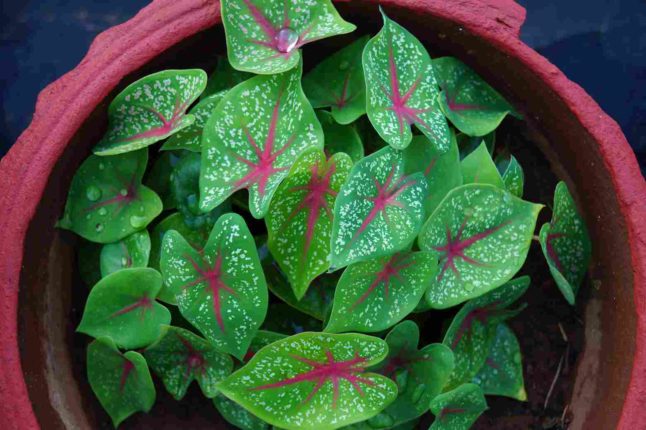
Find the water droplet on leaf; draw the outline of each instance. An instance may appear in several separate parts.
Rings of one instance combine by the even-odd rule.
[[[288,53],[292,51],[295,47],[298,41],[299,37],[295,31],[290,28],[283,28],[275,35],[276,48],[279,52],[284,53]]]
[[[86,191],[86,195],[87,199],[93,202],[98,200],[101,196],[102,195],[101,190],[97,187],[93,185],[91,185],[87,187]]]
[[[121,188],[120,193],[123,196],[127,196],[128,192],[128,190],[126,189],[122,189]]]
[[[98,210],[98,214],[101,216],[105,216],[107,213],[107,209],[105,208],[101,208]]]
[[[146,224],[146,218],[144,217],[134,215],[130,217],[130,223],[132,227],[138,229],[144,227]]]

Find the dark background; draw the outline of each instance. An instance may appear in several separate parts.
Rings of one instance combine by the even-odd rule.
[[[638,156],[643,171],[646,171],[646,0],[518,0],[527,9],[528,17],[521,38],[544,55],[565,72],[568,77],[583,86],[621,126]],[[97,32],[126,20],[147,4],[147,0],[1,0],[0,23],[0,155],[4,154],[30,122],[37,94],[49,83],[75,66],[82,58]]]

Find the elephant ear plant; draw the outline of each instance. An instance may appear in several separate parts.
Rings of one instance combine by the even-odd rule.
[[[156,390],[163,386],[178,402],[198,387],[226,421],[243,430],[414,429],[433,415],[432,429],[467,429],[487,407],[485,396],[507,396],[524,402],[527,398],[519,342],[508,322],[527,306],[521,299],[530,286],[529,276],[519,276],[534,241],[543,251],[549,271],[568,302],[573,304],[591,258],[590,240],[574,199],[563,182],[556,189],[551,219],[536,234],[536,222],[545,205],[524,200],[525,178],[520,162],[508,152],[496,151],[495,129],[514,109],[472,70],[455,58],[432,59],[419,39],[383,14],[383,28],[376,36],[362,35],[312,68],[304,68],[300,48],[313,41],[353,31],[355,27],[341,19],[329,0],[223,0],[221,4],[228,51],[209,78],[201,69],[159,71],[130,84],[110,103],[108,131],[74,175],[59,226],[80,235],[79,272],[88,285],[86,305],[77,331],[90,337],[86,360],[88,382],[116,427],[132,413],[154,411]],[[437,320],[448,317],[444,338],[428,339],[426,314]],[[455,313],[435,311],[461,306]]]

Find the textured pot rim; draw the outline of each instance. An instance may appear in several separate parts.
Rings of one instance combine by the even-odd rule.
[[[35,213],[54,165],[78,129],[96,107],[124,77],[138,69],[170,47],[191,36],[220,22],[219,3],[213,0],[155,0],[129,21],[111,28],[97,36],[85,57],[77,67],[47,87],[39,94],[32,122],[0,163],[0,295],[0,421],[2,428],[30,429],[39,427],[30,402],[20,362],[17,319],[19,281],[25,236],[30,222]],[[559,96],[597,143],[606,169],[611,175],[614,189],[626,224],[632,261],[637,328],[636,348],[630,383],[618,427],[622,429],[637,428],[646,421],[646,198],[646,183],[640,172],[635,156],[616,122],[606,115],[592,98],[544,58],[520,41],[519,36],[525,17],[525,10],[512,0],[461,0],[458,5],[454,0],[381,0],[381,4],[408,8],[412,13],[429,14],[457,23],[511,57],[517,58]]]

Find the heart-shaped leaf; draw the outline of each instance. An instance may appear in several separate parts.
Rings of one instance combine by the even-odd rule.
[[[166,70],[149,75],[131,84],[112,100],[108,110],[109,120],[108,131],[94,149],[96,155],[113,155],[138,150],[168,137],[193,123],[194,117],[185,113],[186,109],[197,99],[206,86],[207,76],[203,70],[197,69],[187,70]]]
[[[253,414],[273,425],[290,430],[323,430],[334,429],[370,418],[379,412],[397,397],[397,387],[391,380],[383,376],[366,372],[367,368],[378,363],[387,355],[388,345],[379,338],[356,334],[334,335],[315,333],[302,333],[274,343],[260,350],[249,362],[218,385],[223,394],[244,407]]]
[[[301,154],[292,167],[289,174],[278,188],[274,196],[265,220],[268,232],[268,248],[281,269],[286,275],[297,299],[301,299],[305,294],[312,280],[326,271],[330,266],[329,256],[332,225],[332,209],[338,193],[349,174],[352,164],[348,155],[342,153],[332,156],[328,161],[322,150],[317,148],[310,148]]]
[[[186,152],[182,151],[168,151],[159,154],[146,176],[143,183],[158,194],[162,201],[164,210],[174,209],[176,205],[170,190],[171,175],[174,167]]]
[[[366,112],[366,103],[365,86],[362,62],[362,52],[368,40],[368,36],[364,36],[326,58],[322,61],[304,77],[303,82],[304,91],[314,108],[331,108],[331,115],[338,124],[350,124]]]
[[[385,330],[401,320],[415,309],[429,284],[433,281],[437,272],[437,260],[435,254],[430,252],[404,252],[350,265],[343,273],[336,288],[331,316],[325,331],[332,332],[357,331],[362,332],[376,332]]]
[[[524,173],[522,168],[516,158],[512,155],[509,160],[505,160],[503,164],[498,164],[498,170],[502,172],[502,179],[506,189],[517,197],[522,198],[524,189]]]
[[[209,342],[187,330],[177,327],[165,326],[159,339],[152,345],[145,350],[144,355],[150,367],[162,380],[168,392],[177,400],[182,399],[193,380],[197,381],[204,395],[210,399],[217,394],[216,384],[230,374],[233,368],[233,363],[230,357],[217,351]]]
[[[285,339],[289,336],[284,334],[265,330],[258,330],[251,343],[242,361],[246,363],[262,348],[279,340]]]
[[[402,250],[409,246],[419,231],[424,215],[423,202],[427,194],[428,186],[422,172],[405,176],[403,154],[389,147],[385,147],[355,164],[346,183],[342,187],[335,204],[331,247],[331,266],[337,269],[352,263],[389,255]]]
[[[254,76],[253,74],[234,69],[229,62],[227,56],[218,56],[216,68],[209,77],[207,83],[206,88],[202,94],[201,98],[204,99],[211,95],[228,90],[240,83]]]
[[[460,386],[449,392],[440,395],[431,401],[430,405],[430,409],[435,418],[429,430],[464,430],[469,429],[478,418],[488,407],[482,390],[479,386],[469,383]]]
[[[495,131],[483,136],[469,136],[460,132],[456,133],[457,142],[460,153],[460,159],[464,159],[468,155],[476,149],[483,143],[484,143],[490,153],[493,157],[496,140],[496,136]]]
[[[127,237],[118,242],[104,245],[100,254],[100,262],[101,276],[104,277],[123,268],[140,267],[146,267],[148,264],[151,246],[150,237],[147,230],[142,230]]]
[[[440,257],[440,270],[435,282],[431,284],[426,293],[426,299],[429,306],[436,309],[444,309],[481,295],[498,287],[511,279],[524,263],[530,246],[537,217],[543,205],[522,201],[508,192],[487,184],[468,184],[455,189],[448,194],[423,227],[419,237],[420,249],[438,252]]]
[[[528,288],[530,281],[529,277],[524,276],[511,281],[499,288],[485,295],[467,302],[455,316],[445,335],[443,343],[453,350],[455,361],[455,368],[447,384],[447,389],[452,389],[463,383],[471,381],[483,366],[490,351],[495,338],[498,325],[503,321],[517,315],[524,307],[513,310],[506,309],[520,298]]]
[[[149,188],[140,184],[147,164],[147,151],[143,150],[112,157],[89,156],[81,165],[73,178],[67,200],[64,217],[59,226],[71,230],[90,241],[101,243],[109,243],[118,241],[147,226],[162,210],[162,203],[158,196]]]
[[[490,184],[505,190],[505,184],[484,142],[483,142],[472,152],[461,161],[461,168],[464,184],[478,183],[485,184]]]
[[[169,310],[155,300],[162,283],[161,275],[155,270],[148,268],[131,268],[117,271],[105,277],[93,287],[88,297],[80,324],[76,330],[96,338],[103,336],[111,337],[119,347],[130,349],[148,346],[158,338],[161,329],[161,325],[170,323],[171,318]]]
[[[440,152],[446,151],[450,144],[450,132],[447,122],[438,105],[437,98],[439,92],[430,57],[421,42],[401,26],[388,18],[382,11],[384,25],[380,32],[368,42],[363,52],[363,65],[367,90],[367,114],[374,127],[384,140],[397,149],[405,149],[409,144],[412,137],[410,125],[415,124],[420,131],[430,139]]]
[[[470,136],[483,136],[495,130],[507,114],[512,113],[516,115],[510,104],[497,92],[468,67],[457,59],[450,57],[434,59],[433,64],[442,93],[439,98],[441,107],[447,117],[458,130]]]
[[[322,331],[322,326],[321,321],[309,315],[304,313],[285,303],[270,303],[267,317],[263,324],[263,329],[291,335],[309,331]]]
[[[266,284],[253,238],[244,221],[239,215],[231,213],[220,217],[214,227],[202,252],[197,252],[177,231],[168,231],[164,236],[160,263],[166,286],[175,297],[182,315],[220,350],[231,354],[240,359],[244,356],[251,341],[266,315],[268,297]]]
[[[111,339],[106,336],[95,340],[87,346],[87,377],[91,387],[103,407],[110,416],[115,428],[124,420],[137,411],[149,412],[156,400],[156,392],[146,361],[142,355],[135,351],[131,351],[121,354]]]
[[[270,426],[266,423],[249,412],[236,403],[221,395],[217,395],[213,400],[215,407],[223,418],[229,423],[235,427],[242,430],[269,430]]]
[[[388,334],[385,339],[389,347],[388,357],[374,370],[394,380],[398,386],[399,394],[396,401],[391,404],[377,417],[390,417],[393,426],[412,420],[424,414],[428,409],[429,402],[441,392],[454,366],[453,354],[449,348],[442,344],[430,344],[418,351],[419,333],[419,328],[413,321],[407,320],[395,326]]]
[[[188,112],[194,117],[194,122],[190,125],[180,130],[168,139],[161,148],[161,150],[187,150],[193,152],[201,152],[202,148],[201,142],[203,129],[207,121],[213,113],[219,102],[224,98],[226,91],[223,91],[210,95],[204,98]]]
[[[565,183],[560,181],[555,189],[553,214],[550,223],[544,224],[541,228],[539,236],[543,253],[546,259],[551,273],[557,285],[569,303],[574,304],[576,295],[590,263],[591,255],[591,243],[585,223],[578,212],[574,201]]]
[[[286,177],[291,166],[302,151],[310,147],[323,148],[323,133],[314,112],[304,94],[300,84],[301,70],[300,66],[289,72],[277,75],[255,77],[231,89],[218,106],[204,128],[201,176],[200,180],[201,198],[200,207],[205,211],[213,209],[236,191],[245,188],[249,190],[249,209],[254,218],[261,218],[265,215],[274,192],[282,180]]]
[[[340,152],[346,153],[351,158],[353,162],[357,162],[364,157],[364,148],[360,137],[354,126],[350,125],[344,125],[337,123],[328,111],[318,110],[316,113],[323,130],[325,138],[325,151],[326,155],[330,156]]]
[[[356,27],[341,18],[330,0],[302,0],[286,1],[264,0],[222,0],[222,17],[226,37],[228,57],[232,66],[238,70],[261,74],[272,74],[281,73],[297,66],[300,60],[299,48],[308,43],[336,35],[352,32]]]
[[[83,282],[89,287],[93,287],[96,283],[100,281],[102,277],[100,267],[100,257],[102,246],[92,242],[82,240],[78,247],[77,256],[79,274]]]
[[[481,387],[485,395],[497,395],[510,397],[522,401],[527,401],[527,395],[524,386],[522,361],[519,343],[513,332],[506,324],[503,323],[498,325],[495,337],[484,366],[480,370],[473,381]]]

